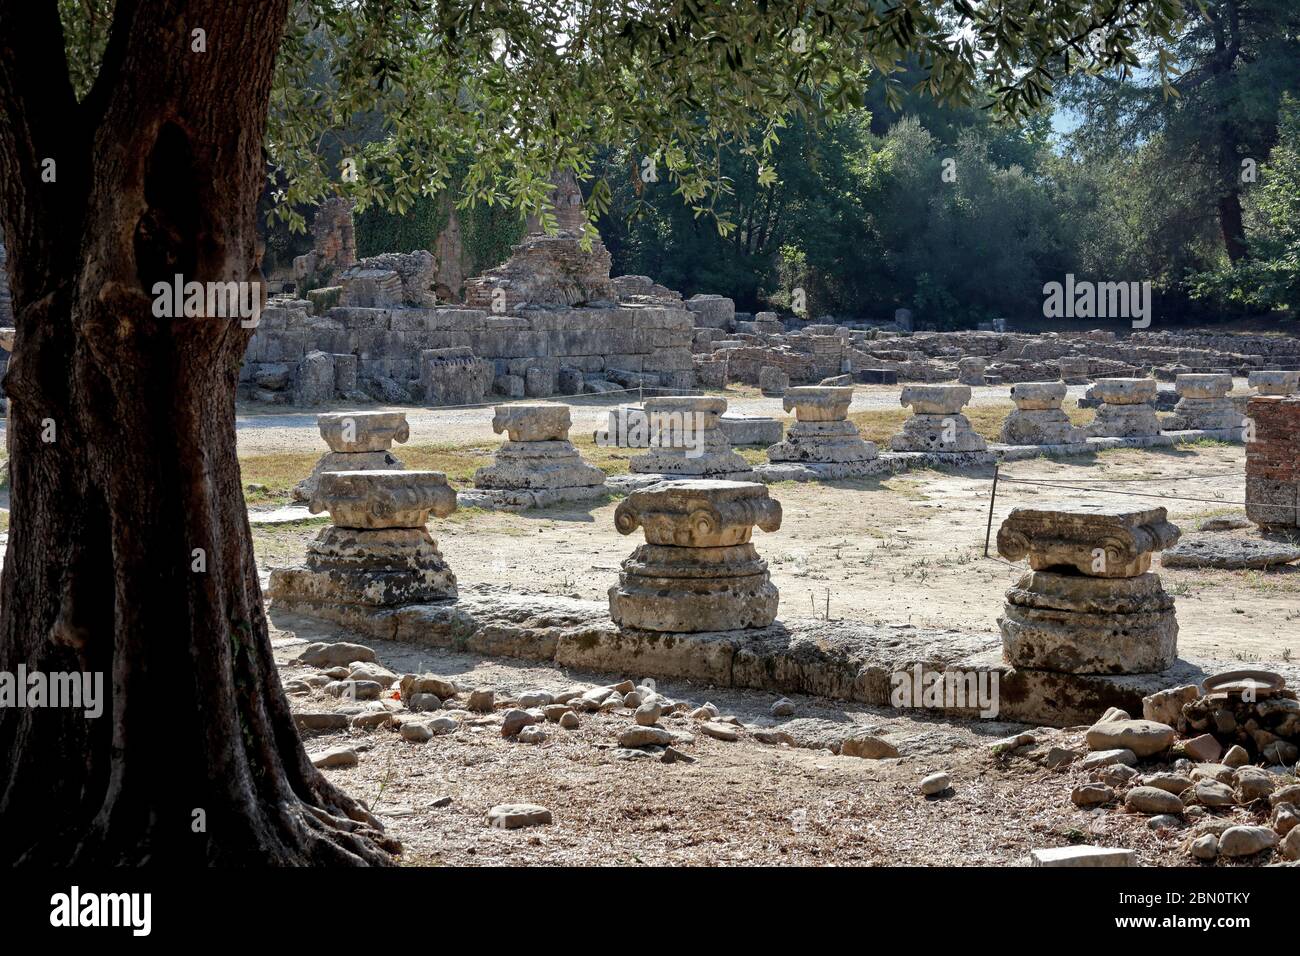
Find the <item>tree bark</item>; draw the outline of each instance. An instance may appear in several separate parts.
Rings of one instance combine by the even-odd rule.
[[[9,246],[17,343],[4,384],[8,397],[12,521],[0,589],[0,671],[102,672],[106,705],[98,720],[67,708],[0,708],[1,862],[128,864],[174,862],[230,864],[388,863],[394,846],[365,809],[326,781],[305,757],[273,661],[236,459],[234,399],[238,370],[251,330],[228,318],[156,318],[152,308],[155,281],[261,282],[255,207],[266,177],[262,149],[274,63],[290,0],[118,0],[105,58],[92,91],[78,104],[70,86],[55,0],[0,0],[0,214]],[[56,161],[54,182],[41,180],[46,158]],[[197,51],[195,29],[204,31],[206,51]]]

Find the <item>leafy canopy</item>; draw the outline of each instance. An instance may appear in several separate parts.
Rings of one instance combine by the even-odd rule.
[[[552,223],[546,204],[552,171],[569,170],[586,179],[592,148],[605,143],[624,147],[638,164],[627,173],[645,180],[648,169],[698,212],[712,211],[724,236],[735,227],[715,206],[733,187],[721,170],[722,146],[735,142],[758,158],[761,182],[774,182],[776,172],[765,162],[791,116],[836,114],[862,105],[867,86],[882,83],[887,102],[897,105],[905,91],[898,77],[907,66],[915,88],[949,104],[987,106],[1014,120],[1041,106],[1059,78],[1072,70],[1136,66],[1140,50],[1163,50],[1182,11],[1181,0],[577,0],[297,0],[284,37],[267,138],[278,213],[301,227],[300,209],[336,192],[401,213],[445,187],[457,162],[468,162],[463,202],[507,203]],[[112,0],[60,0],[76,87],[88,89],[111,20]],[[597,216],[609,202],[609,185],[599,180],[591,189],[591,213]],[[377,124],[382,136],[357,138],[356,130]],[[747,136],[756,123],[763,132],[754,143]]]

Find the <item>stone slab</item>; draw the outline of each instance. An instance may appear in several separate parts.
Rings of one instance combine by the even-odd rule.
[[[1034,867],[1073,868],[1125,867],[1134,867],[1138,865],[1135,851],[1131,849],[1088,846],[1072,846],[1068,847],[1037,849],[1030,852],[1030,865]]]

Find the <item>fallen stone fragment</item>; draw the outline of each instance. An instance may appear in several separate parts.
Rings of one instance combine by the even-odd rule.
[[[559,722],[566,713],[573,713],[572,709],[566,704],[550,704],[542,707],[543,714],[546,720],[553,723]]]
[[[1022,747],[1031,746],[1036,743],[1036,738],[1030,733],[1021,733],[1013,736],[1001,739],[989,744],[989,750],[995,754],[1001,754],[1016,750]]]
[[[1143,719],[1173,726],[1178,726],[1181,719],[1183,706],[1201,697],[1201,689],[1196,685],[1186,685],[1160,691],[1143,699]]]
[[[1286,836],[1300,824],[1300,807],[1287,803],[1283,803],[1276,806],[1270,824],[1275,831],[1281,836]]]
[[[1252,522],[1244,517],[1219,517],[1204,519],[1198,526],[1198,530],[1205,532],[1219,532],[1244,529],[1252,527]]]
[[[615,748],[611,754],[614,759],[624,760],[651,759],[655,754],[646,749],[630,748]]]
[[[1192,759],[1204,763],[1212,763],[1219,760],[1223,752],[1222,746],[1214,736],[1207,733],[1184,742],[1183,747],[1184,752]]]
[[[1244,805],[1251,802],[1268,798],[1277,787],[1277,779],[1274,774],[1260,768],[1252,767],[1242,767],[1237,770],[1234,776],[1234,781],[1236,785],[1236,795],[1238,802]]]
[[[785,731],[770,729],[758,729],[753,732],[753,738],[760,743],[771,745],[778,745],[782,744],[793,746],[796,744],[794,737]]]
[[[634,719],[637,724],[643,726],[652,726],[656,724],[662,715],[662,709],[657,702],[645,702],[636,709]]]
[[[402,699],[405,703],[414,694],[423,693],[432,694],[444,701],[450,698],[455,698],[458,694],[458,689],[454,681],[428,674],[423,675],[407,674],[400,679],[399,687]]]
[[[715,722],[705,722],[700,725],[701,732],[708,736],[718,740],[731,742],[739,739],[739,732],[731,725]]]
[[[579,719],[577,714],[570,710],[560,717],[559,724],[560,727],[566,729],[576,729],[579,725]]]
[[[643,702],[642,695],[635,690],[623,696],[621,704],[625,707],[633,709],[639,708]]]
[[[712,720],[717,718],[720,714],[719,709],[711,703],[706,703],[690,712],[691,717],[698,720]]]
[[[771,705],[770,710],[771,715],[775,717],[789,717],[794,715],[796,711],[794,703],[786,698],[782,697]]]
[[[376,662],[375,652],[366,646],[344,642],[328,643],[317,642],[308,645],[298,658],[299,662],[320,668],[349,665],[355,662]]]
[[[514,829],[552,823],[552,814],[549,809],[539,805],[529,804],[503,804],[491,808],[487,814],[487,823],[494,828],[505,829]]]
[[[402,738],[410,742],[423,743],[431,740],[434,735],[430,727],[423,723],[415,721],[408,721],[401,724],[399,731]]]
[[[1262,569],[1284,565],[1300,560],[1300,547],[1279,542],[1257,540],[1252,538],[1232,538],[1216,535],[1184,539],[1162,554],[1162,565],[1166,568],[1209,568],[1235,570]]]
[[[1300,860],[1300,827],[1296,827],[1290,831],[1281,843],[1281,851],[1283,856],[1288,860],[1295,861]]]
[[[507,710],[504,714],[501,729],[501,736],[506,737],[515,736],[525,727],[536,722],[537,718],[526,710],[516,709]]]
[[[638,748],[651,745],[664,746],[672,744],[676,738],[673,733],[662,728],[637,726],[624,731],[619,735],[619,743],[622,748]]]
[[[1207,861],[1212,861],[1218,856],[1219,848],[1219,838],[1212,834],[1206,834],[1191,841],[1189,848],[1190,854],[1197,859]]]
[[[547,739],[547,735],[545,731],[541,726],[535,725],[531,725],[525,727],[518,732],[517,738],[520,743],[533,744],[539,744],[543,742]]]
[[[407,708],[414,712],[425,712],[439,710],[442,706],[442,702],[440,698],[433,694],[427,693],[417,693],[410,696],[406,702]]]
[[[1231,787],[1215,780],[1208,780],[1202,779],[1195,784],[1194,795],[1196,802],[1203,806],[1213,808],[1231,806],[1236,803],[1235,795]]]
[[[1176,795],[1180,795],[1194,786],[1193,781],[1188,777],[1175,773],[1162,772],[1143,776],[1140,782],[1143,786],[1155,787]]]
[[[1138,758],[1150,757],[1167,750],[1177,739],[1176,731],[1169,725],[1147,720],[1114,720],[1104,723],[1098,723],[1087,731],[1086,740],[1090,750],[1097,751],[1120,749],[1130,749]]]
[[[1193,780],[1214,780],[1231,785],[1234,781],[1235,770],[1222,764],[1210,764],[1199,764],[1193,767],[1190,774]]]
[[[1090,754],[1080,762],[1081,769],[1090,770],[1114,764],[1121,764],[1129,766],[1135,765],[1137,761],[1137,756],[1132,750],[1125,748],[1102,750]]]
[[[1219,839],[1219,852],[1221,856],[1234,857],[1252,856],[1275,846],[1278,841],[1277,834],[1268,827],[1258,826],[1233,826],[1223,832]]]
[[[921,793],[926,796],[933,796],[941,793],[949,789],[951,785],[950,776],[944,772],[937,772],[927,776],[920,781],[919,788]]]
[[[1139,775],[1137,770],[1133,767],[1125,764],[1115,763],[1093,770],[1090,775],[1092,780],[1105,784],[1113,788],[1119,788],[1127,786]]]
[[[1051,747],[1043,759],[1043,765],[1049,769],[1056,769],[1067,766],[1079,759],[1080,754],[1071,749],[1058,747]],[[1085,762],[1085,769],[1099,764]]]
[[[324,692],[329,696],[351,700],[361,701],[378,700],[383,690],[379,683],[372,681],[364,681],[344,680],[330,683],[324,687]]]
[[[358,762],[358,755],[354,749],[347,747],[333,747],[326,750],[309,754],[309,758],[314,766],[318,768],[339,768],[356,766]]]
[[[346,714],[331,712],[294,713],[294,722],[300,731],[328,731],[344,729],[348,727],[350,719]]]
[[[495,705],[495,692],[490,689],[479,688],[469,694],[466,705],[469,710],[481,713],[491,712]]]
[[[1154,787],[1138,786],[1128,792],[1125,799],[1125,804],[1129,809],[1149,815],[1160,814],[1183,814],[1184,804],[1178,796]]]
[[[547,692],[538,690],[524,693],[519,698],[517,702],[519,708],[528,709],[550,705],[553,701],[553,696]]]
[[[1115,796],[1113,789],[1109,786],[1098,783],[1090,783],[1075,787],[1071,793],[1071,801],[1077,806],[1083,808],[1097,806],[1111,802]]]
[[[673,763],[677,762],[690,763],[695,763],[697,759],[671,746],[667,746],[660,758],[662,763]]]
[[[1185,824],[1180,817],[1170,814],[1159,814],[1148,818],[1148,828],[1155,830],[1161,830],[1176,829],[1181,827]]]
[[[374,711],[355,715],[351,718],[350,726],[355,729],[367,730],[390,726],[394,720],[394,715],[385,711]]]
[[[1276,806],[1283,803],[1288,803],[1300,806],[1300,784],[1291,784],[1276,790],[1270,795],[1269,799],[1271,806]]]
[[[432,732],[436,735],[443,735],[454,732],[459,729],[459,722],[454,718],[447,716],[436,717],[429,721],[427,725]]]
[[[1073,846],[1057,848],[1031,850],[1031,865],[1037,867],[1129,867],[1137,865],[1136,852],[1130,849],[1083,846]]]
[[[895,746],[884,740],[875,736],[866,734],[860,734],[845,738],[841,745],[840,751],[841,755],[857,757],[865,759],[881,759],[899,757],[899,752]]]

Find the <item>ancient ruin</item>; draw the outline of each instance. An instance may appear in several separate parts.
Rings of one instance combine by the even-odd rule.
[[[1247,428],[1245,493],[1247,517],[1265,531],[1294,531],[1300,527],[1300,397],[1291,396],[1261,395],[1249,400],[1246,417]]]
[[[1157,386],[1155,379],[1143,378],[1103,378],[1097,380],[1089,392],[1102,402],[1096,409],[1094,421],[1088,428],[1088,436],[1116,438],[1144,438],[1158,436],[1162,429],[1154,408],[1150,403],[1156,398]]]
[[[405,466],[391,451],[393,442],[405,443],[410,436],[405,412],[377,412],[354,411],[317,415],[318,429],[331,450],[319,459],[309,475],[293,488],[293,500],[307,502],[315,497],[320,476],[325,472],[378,471],[402,470]]]
[[[1227,396],[1232,389],[1232,376],[1226,373],[1204,374],[1178,374],[1175,381],[1175,388],[1179,398],[1172,415],[1164,422],[1164,431],[1188,430],[1224,431],[1239,430],[1242,426],[1242,416]]]
[[[784,440],[769,447],[766,453],[772,465],[767,467],[764,481],[803,477],[817,479],[860,477],[889,470],[879,462],[876,445],[862,439],[857,427],[846,417],[853,395],[853,387],[801,386],[785,391],[783,409],[795,412],[796,420],[787,430]]]
[[[1151,555],[1177,542],[1180,530],[1168,522],[1165,508],[1136,509],[1098,504],[1013,509],[996,536],[999,554],[1011,561],[1027,558],[1030,569],[1007,594],[1003,617],[999,618],[1005,661],[1015,667],[1085,675],[1150,673],[1166,670],[1176,659],[1178,627],[1172,597],[1163,590],[1159,577],[1150,571]]]
[[[350,609],[386,608],[455,598],[457,592],[456,579],[426,528],[430,514],[443,518],[456,509],[456,496],[442,473],[425,471],[356,471],[321,473],[309,509],[314,515],[328,510],[332,521],[308,547],[304,565],[272,570],[268,596],[280,608],[308,610],[322,617],[345,617]]]
[[[971,400],[972,392],[970,386],[954,385],[939,385],[917,386],[905,386],[900,393],[900,404],[912,407],[913,415],[904,422],[901,432],[890,439],[890,448],[897,452],[913,452],[943,455],[987,452],[987,442],[973,430],[969,419],[960,412]]]
[[[1300,390],[1300,370],[1294,371],[1278,370],[1249,371],[1248,384],[1260,395],[1288,396]]]
[[[1062,403],[1067,393],[1065,382],[1038,382],[1034,383],[1018,383],[1010,387],[1010,395],[1016,406],[1003,423],[1000,434],[1002,442],[1012,445],[1075,446],[1086,443],[1086,431],[1072,425],[1068,416],[1062,409]]]
[[[569,440],[570,410],[566,405],[516,404],[496,407],[492,427],[497,434],[507,433],[509,439],[496,450],[495,464],[477,469],[474,476],[475,491],[461,493],[461,505],[513,510],[541,507],[565,502],[597,499],[605,494],[605,475],[601,470],[585,462]]]
[[[659,632],[711,632],[765,627],[775,620],[779,598],[763,561],[750,541],[754,525],[770,533],[781,527],[781,507],[760,483],[717,480],[682,480],[665,482],[632,494],[615,511],[616,529],[626,536],[643,527],[646,541],[623,562],[618,584],[609,590],[610,616],[619,626]]]
[[[719,421],[727,402],[721,397],[655,397],[644,402],[650,433],[648,451],[629,460],[629,468],[634,475],[657,475],[687,478],[744,479],[753,477],[752,469],[740,455],[733,451]]]

